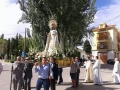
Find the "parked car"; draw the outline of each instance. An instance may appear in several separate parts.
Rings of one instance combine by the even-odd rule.
[[[107,62],[107,64],[115,65],[113,64],[115,63],[113,59],[109,59]]]

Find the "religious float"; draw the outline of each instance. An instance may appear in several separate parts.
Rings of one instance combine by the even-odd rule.
[[[58,40],[58,33],[56,29],[57,27],[57,22],[55,20],[51,20],[49,23],[50,32],[48,33],[47,38],[46,44],[45,48],[43,52],[36,52],[38,53],[32,52],[30,53],[30,57],[35,60],[33,61],[35,62],[39,62],[40,61],[42,57],[47,57],[49,62],[49,57],[51,56],[55,58],[55,62],[59,65],[58,66],[66,67],[71,65],[72,61],[71,62],[71,57],[69,56],[70,57],[66,57],[63,53],[63,51],[60,44]]]

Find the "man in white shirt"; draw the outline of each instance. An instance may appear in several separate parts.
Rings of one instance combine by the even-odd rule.
[[[34,68],[35,72],[37,73],[38,71],[38,79],[36,85],[36,90],[41,90],[43,84],[43,86],[44,90],[49,90],[49,79],[53,79],[54,77],[53,76],[53,72],[49,64],[46,63],[46,57],[42,57],[42,61],[41,64],[35,63]]]
[[[115,62],[112,75],[113,77],[113,82],[116,83],[120,83],[120,64],[118,58],[115,58]]]
[[[96,56],[96,61],[93,66],[94,78],[94,85],[102,85],[102,80],[100,72],[100,68],[101,66],[100,62],[98,58],[98,56]]]

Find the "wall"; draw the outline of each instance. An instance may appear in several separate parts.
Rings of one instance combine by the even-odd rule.
[[[114,59],[114,51],[108,51],[108,61],[110,59]]]
[[[114,48],[117,52],[118,50],[118,31],[116,30],[114,30]]]
[[[78,48],[78,51],[80,52],[80,56],[82,59],[84,54],[85,59],[87,55],[86,55],[85,51]]]
[[[83,58],[83,54],[86,59],[86,55],[85,51],[80,51],[81,56],[79,56]]]
[[[94,34],[93,41],[92,50],[97,50],[97,41],[96,43],[97,39],[97,32],[93,32]]]
[[[92,51],[92,56],[94,56],[94,60],[97,55],[98,57],[98,51]]]
[[[113,29],[109,29],[111,30],[108,30],[109,34],[108,43],[108,50],[110,50],[114,49],[114,34]]]

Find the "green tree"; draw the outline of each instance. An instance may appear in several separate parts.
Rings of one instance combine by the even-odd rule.
[[[3,33],[0,37],[2,39],[4,39],[4,35]]]
[[[16,44],[15,46],[16,42],[15,38],[11,38],[10,51],[10,55],[17,56],[16,53],[17,53],[16,50],[17,52],[16,48]]]
[[[91,53],[92,48],[91,47],[90,43],[87,39],[84,43],[84,50],[86,53],[86,54],[90,55]]]
[[[94,6],[94,4],[96,0],[56,0],[58,1],[54,0],[18,0],[20,5],[20,8],[23,12],[23,14],[19,22],[30,23],[32,26],[33,31],[32,34],[33,38],[34,36],[34,41],[38,42],[37,43],[37,46],[39,50],[43,50],[45,46],[46,42],[47,33],[49,32],[48,21],[51,19],[56,19],[58,23],[58,29],[57,27],[59,38],[60,43],[65,54],[68,52],[74,52],[74,47],[75,47],[81,43],[81,40],[86,33],[87,33],[92,29],[88,27],[93,21],[96,10]]]
[[[10,58],[10,37],[7,41],[7,54],[9,60]]]
[[[0,55],[1,53],[0,57],[1,55],[4,59],[4,55],[8,54],[7,53],[7,40],[2,38],[0,38]]]
[[[21,53],[23,50],[23,46],[24,42],[23,41],[23,37],[19,34],[15,34],[17,35],[13,38],[11,38],[10,47],[10,55],[16,56],[21,55]]]

